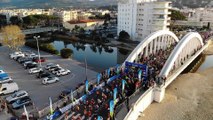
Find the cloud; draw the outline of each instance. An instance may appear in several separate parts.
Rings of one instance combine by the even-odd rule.
[[[9,0],[0,0],[0,3],[8,3],[12,1]]]

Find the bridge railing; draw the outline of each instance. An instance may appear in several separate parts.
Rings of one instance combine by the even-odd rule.
[[[150,87],[152,88],[149,88],[146,92],[141,95],[139,99],[135,102],[135,105],[134,103],[131,109],[130,109],[128,113],[125,117],[124,120],[128,120],[133,119],[131,120],[136,120],[141,113],[153,102],[154,98],[154,88]]]

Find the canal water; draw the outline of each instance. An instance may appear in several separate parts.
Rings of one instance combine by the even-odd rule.
[[[81,62],[85,62],[85,57],[88,65],[94,67],[94,68],[103,69],[103,70],[116,65],[119,64],[123,63],[128,56],[131,52],[131,51],[123,49],[120,49],[116,47],[109,47],[99,46],[91,44],[87,44],[78,42],[71,42],[56,40],[49,42],[59,51],[64,48],[69,48],[73,50],[73,54],[72,58],[76,60]]]
[[[207,56],[203,56],[205,57],[204,60],[204,61],[197,71],[201,71],[211,67],[213,67],[213,55],[205,55]]]
[[[103,70],[114,66],[118,64],[122,64],[129,55],[131,52],[131,51],[123,49],[120,49],[116,47],[106,47],[98,45],[84,43],[76,42],[70,42],[58,40],[48,41],[59,51],[64,48],[69,48],[73,50],[73,54],[72,58],[80,62],[85,62],[85,57],[88,65],[92,67],[97,68],[100,70]],[[204,55],[206,56],[202,56],[204,60],[203,62],[197,70],[198,71],[200,71],[208,68],[213,67],[213,55]],[[189,72],[192,67],[193,69],[193,67],[200,58],[199,59],[194,61],[196,63],[193,63],[189,69],[182,73],[184,73]]]

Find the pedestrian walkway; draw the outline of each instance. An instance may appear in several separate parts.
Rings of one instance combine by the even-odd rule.
[[[8,111],[3,110],[5,111],[1,111],[0,114],[0,120],[11,120],[9,119],[13,116],[9,113],[6,112]]]

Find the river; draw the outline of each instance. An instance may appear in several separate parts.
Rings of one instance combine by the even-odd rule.
[[[56,40],[49,42],[59,51],[64,48],[69,48],[73,50],[73,54],[72,58],[80,62],[85,62],[85,58],[86,58],[87,64],[92,67],[104,70],[110,67],[117,66],[115,65],[123,63],[128,56],[131,52],[131,51],[123,49],[120,49],[116,47],[105,47],[92,44],[86,44],[78,42],[69,42],[57,40]]]

